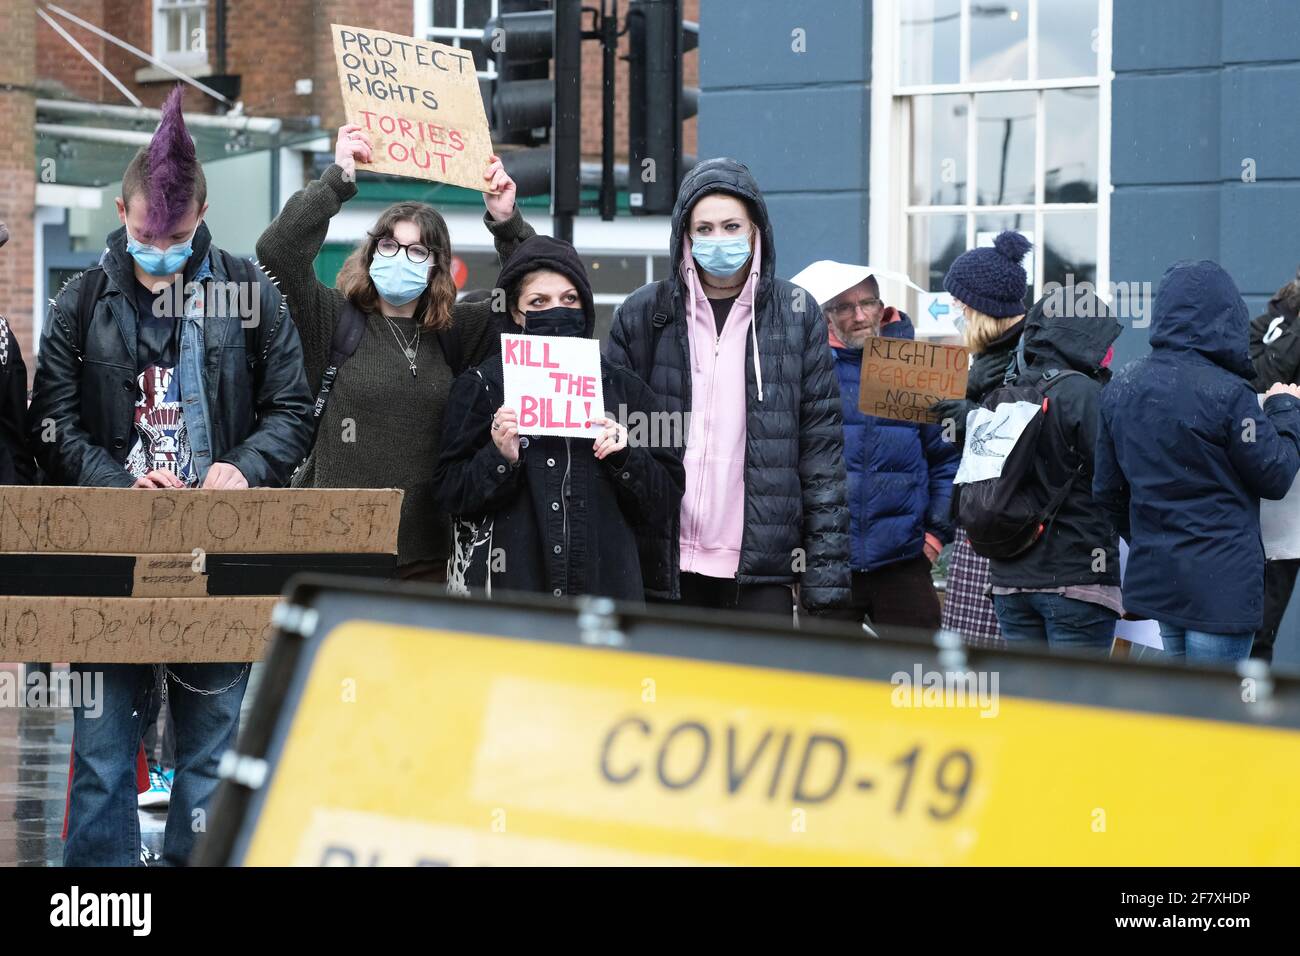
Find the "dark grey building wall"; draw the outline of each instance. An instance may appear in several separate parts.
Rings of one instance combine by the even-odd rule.
[[[823,0],[799,4],[788,0],[706,0],[701,4],[699,158],[728,155],[750,167],[763,191],[774,222],[778,275],[789,278],[810,262],[822,258],[863,262],[867,260],[870,100],[871,4],[866,0]],[[796,52],[801,29],[804,52]]]

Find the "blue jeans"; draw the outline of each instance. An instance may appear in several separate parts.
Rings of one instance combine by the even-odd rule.
[[[1106,607],[1048,592],[1023,592],[1007,595],[993,594],[992,598],[1003,637],[1010,643],[1044,643],[1052,650],[1070,650],[1104,655],[1108,654],[1112,644],[1118,615]]]
[[[137,754],[157,686],[153,664],[73,664],[73,672],[103,673],[102,712],[98,717],[89,716],[84,708],[74,709],[73,769],[69,803],[68,829],[63,858],[64,866],[137,866],[140,861],[140,837],[136,783]],[[164,837],[163,862],[168,865],[186,865],[207,822],[208,805],[218,783],[217,768],[221,755],[235,744],[240,707],[247,681],[248,665],[239,663],[169,664],[170,672],[193,687],[215,691],[233,684],[226,692],[203,696],[186,689],[169,676],[167,694],[176,733],[175,748],[176,770]]]
[[[1163,648],[1158,655],[1162,657],[1204,663],[1229,663],[1245,659],[1249,656],[1254,635],[1248,632],[1241,634],[1220,634],[1195,630],[1161,622],[1160,629]]]

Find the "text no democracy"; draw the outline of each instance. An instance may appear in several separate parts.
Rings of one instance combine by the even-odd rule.
[[[864,344],[859,396],[859,409],[867,415],[916,422],[934,422],[936,417],[929,410],[930,406],[944,399],[964,397],[969,369],[969,355],[966,348],[933,344],[907,339],[871,337]]]
[[[501,336],[505,406],[517,410],[520,434],[589,437],[599,429],[591,423],[605,416],[600,371],[599,343],[594,339],[506,334]]]
[[[440,181],[486,192],[483,174],[490,160],[492,146],[473,58],[466,50],[385,32],[333,24],[335,52],[347,121],[361,126],[374,146],[372,160],[366,167],[377,172]]]

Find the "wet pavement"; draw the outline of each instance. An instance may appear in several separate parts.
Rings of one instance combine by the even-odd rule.
[[[0,866],[60,866],[62,854],[62,832],[73,721],[71,709],[0,706]],[[161,854],[165,809],[140,811],[142,840],[153,851]],[[22,665],[0,664],[0,676],[23,686]]]

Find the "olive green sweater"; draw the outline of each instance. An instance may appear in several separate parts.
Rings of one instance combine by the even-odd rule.
[[[440,450],[444,411],[453,376],[434,333],[424,332],[420,337],[415,378],[396,338],[382,316],[371,314],[357,349],[340,369],[321,420],[314,448],[292,483],[297,487],[340,488],[401,488],[405,492],[398,538],[398,563],[447,559],[450,548],[449,519],[435,507],[431,475]],[[277,281],[300,333],[309,381],[315,395],[327,363],[334,330],[345,300],[342,293],[317,281],[313,263],[324,241],[330,220],[356,192],[356,184],[345,180],[340,166],[332,165],[319,178],[294,195],[256,243],[259,264]],[[460,336],[462,360],[471,368],[499,350],[499,325],[488,301],[455,305],[452,330]],[[504,261],[519,243],[535,233],[516,210],[511,218],[498,224],[485,213],[484,223],[493,236],[499,258]],[[415,320],[399,323],[407,340],[414,334]]]

